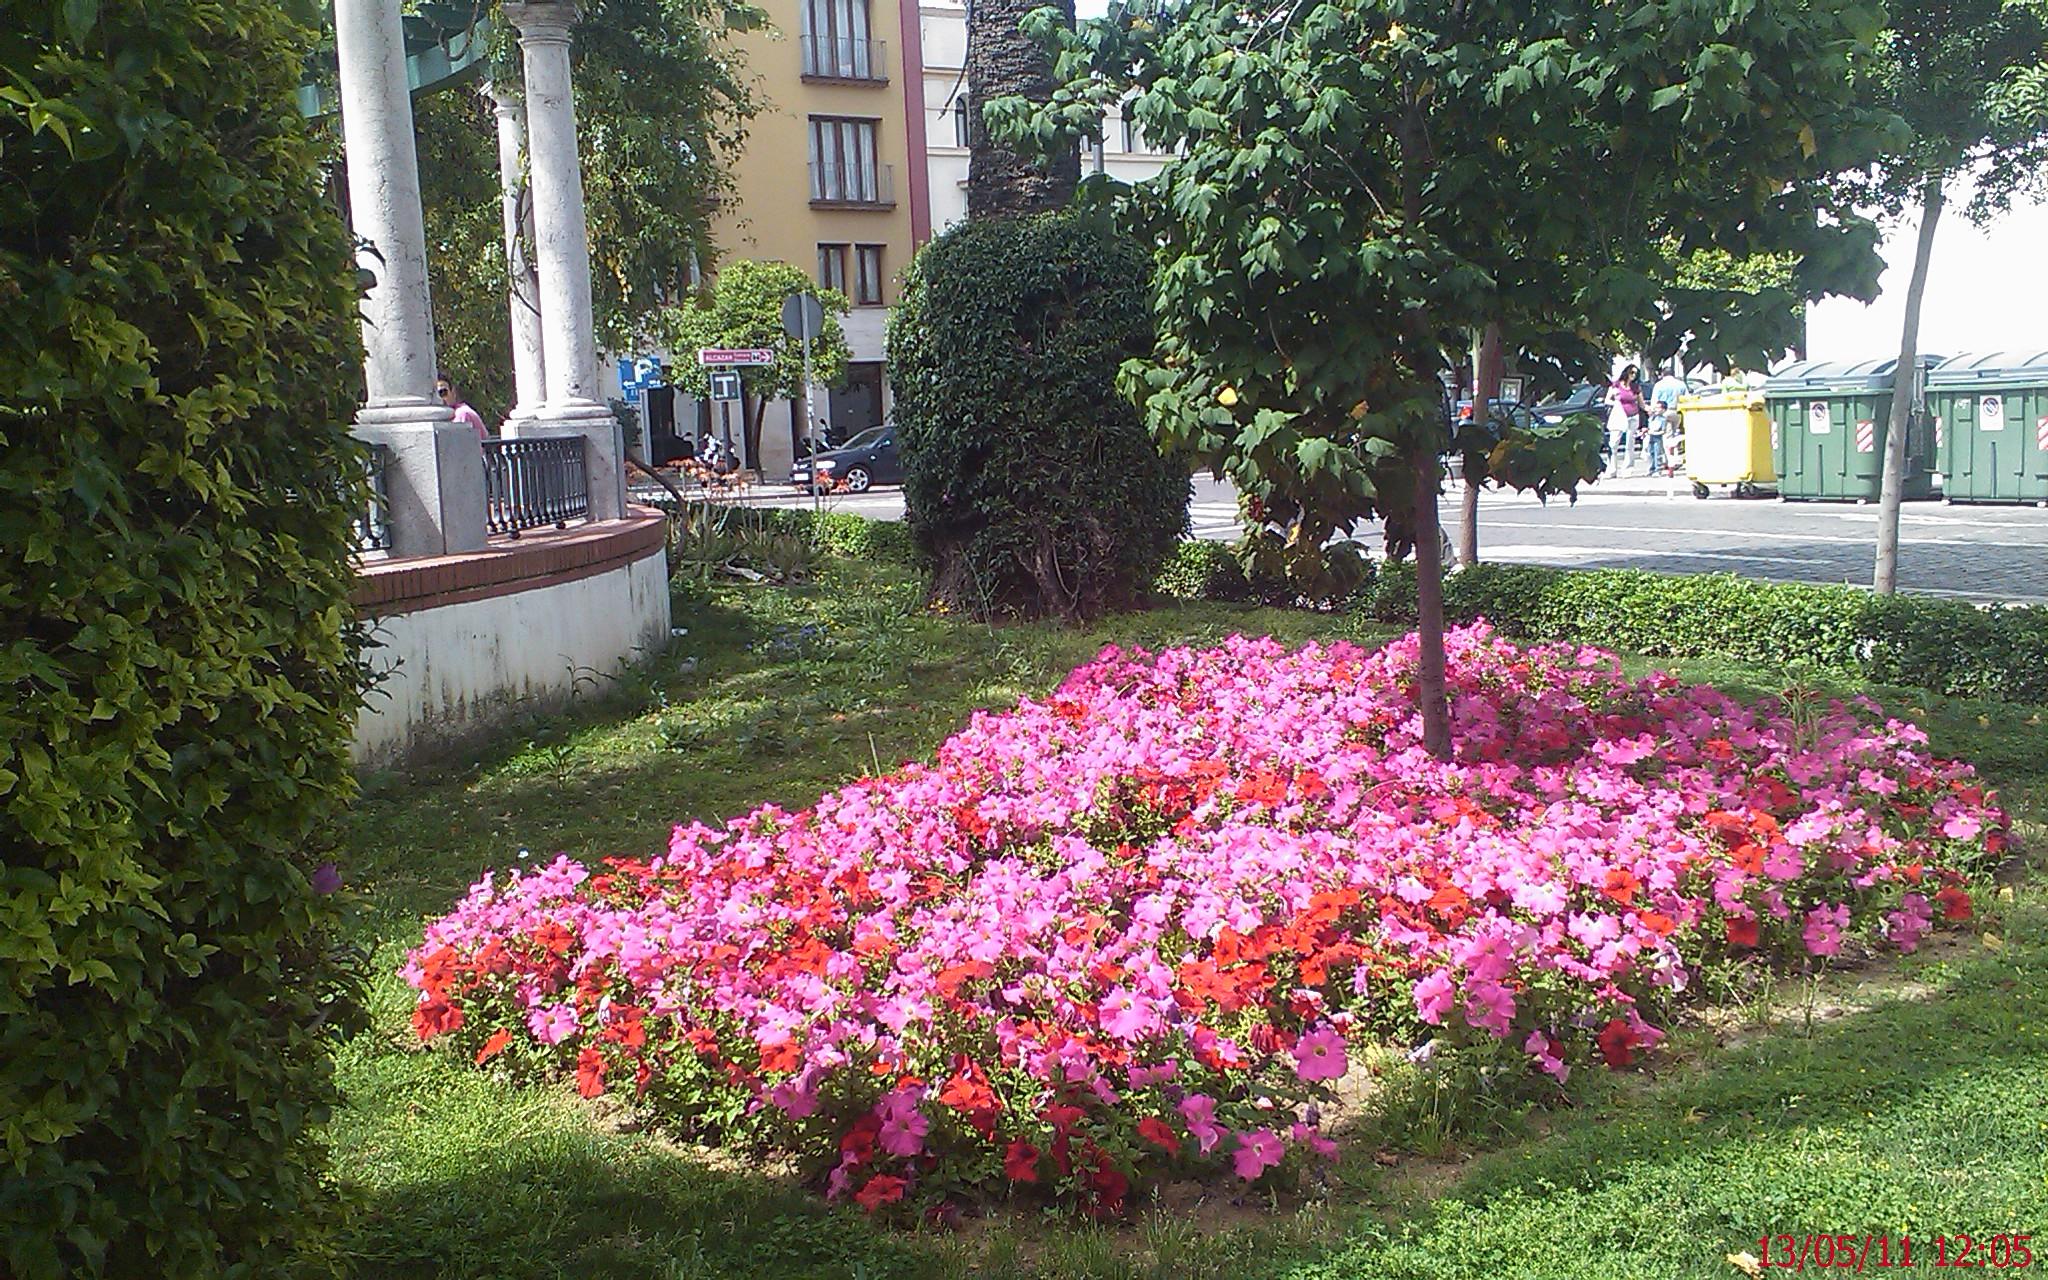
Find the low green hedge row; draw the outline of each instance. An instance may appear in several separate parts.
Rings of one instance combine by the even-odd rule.
[[[847,512],[814,512],[807,508],[754,508],[730,507],[711,515],[715,527],[730,532],[746,529],[801,537],[812,542],[824,553],[847,558],[905,564],[914,564],[915,552],[907,527],[900,521],[872,520]],[[676,516],[672,500],[649,503]],[[694,523],[699,517],[693,513],[693,528],[703,527]]]
[[[1450,575],[1444,591],[1447,622],[1460,623],[1482,617],[1515,639],[1580,643],[1670,657],[1720,657],[1766,664],[1802,659],[1823,669],[1880,683],[1922,687],[1937,693],[2027,703],[2048,703],[2048,608],[1976,606],[1960,601],[1920,596],[1881,597],[1853,587],[1753,581],[1729,575],[1668,575],[1630,569],[1571,571],[1530,566],[1481,564]],[[1356,609],[1377,621],[1412,626],[1416,619],[1414,571],[1408,563],[1382,564],[1353,602]]]

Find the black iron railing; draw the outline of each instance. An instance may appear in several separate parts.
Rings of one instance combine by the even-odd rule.
[[[885,41],[804,35],[799,37],[802,75],[814,78],[853,80],[887,83]]]
[[[389,462],[389,448],[381,442],[368,445],[367,467],[369,490],[366,505],[353,522],[355,541],[359,551],[389,551],[391,543],[385,480]]]
[[[563,529],[570,520],[587,517],[588,501],[584,440],[581,436],[492,439],[483,443],[487,528],[490,533],[518,537],[521,530],[549,525]]]

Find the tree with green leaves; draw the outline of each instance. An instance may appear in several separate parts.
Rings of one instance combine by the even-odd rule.
[[[1061,88],[1050,105],[991,104],[1007,132],[1048,147],[1098,128],[1103,105],[1124,97],[1149,136],[1180,153],[1123,202],[1129,230],[1157,250],[1157,353],[1125,365],[1124,384],[1164,443],[1229,476],[1268,522],[1248,551],[1321,595],[1360,575],[1354,527],[1379,516],[1391,551],[1416,555],[1422,648],[1418,695],[1430,748],[1447,753],[1438,514],[1442,454],[1455,443],[1469,472],[1542,494],[1569,494],[1597,468],[1597,444],[1584,432],[1527,427],[1449,435],[1439,377],[1476,331],[1499,321],[1523,350],[1579,344],[1640,317],[1654,357],[1685,343],[1715,363],[1756,362],[1760,315],[1720,291],[1674,288],[1660,247],[1796,253],[1804,295],[1870,288],[1877,268],[1873,229],[1842,206],[1824,178],[1876,152],[1873,123],[1849,96],[1848,61],[1875,34],[1876,14],[1841,0],[1611,6],[1591,0],[1475,5],[1463,0],[1301,0],[1276,7],[1215,0],[1170,5],[1140,0],[1071,35],[1041,15],[1035,33],[1060,46]],[[1542,172],[1595,178],[1590,199],[1548,202],[1549,218],[1502,215],[1505,200],[1528,198],[1512,175]],[[1552,260],[1567,264],[1542,288],[1502,287],[1502,273]]]
[[[711,224],[758,101],[730,33],[759,27],[765,16],[752,4],[705,0],[586,0],[575,34],[574,67],[579,144],[592,263],[593,312],[600,345],[620,349],[630,346],[656,312],[686,295],[713,263]],[[438,352],[477,401],[499,414],[511,407],[509,275],[502,232],[495,118],[488,98],[459,85],[417,99],[415,113]],[[515,34],[501,21],[494,32],[489,74],[514,87],[521,81]],[[470,0],[462,7],[488,12],[484,0]]]
[[[1919,326],[1934,237],[1952,186],[1968,181],[1972,194],[1961,212],[1980,226],[2008,208],[2014,196],[2048,176],[2048,8],[2034,0],[1897,0],[1889,6],[1890,24],[1872,57],[1859,62],[1863,90],[1901,117],[1910,131],[1874,170],[1852,176],[1851,184],[1894,218],[1919,213],[1914,258],[1904,300],[1904,321],[1885,445],[1873,586],[1882,595],[1896,591],[1899,517],[1903,493],[1907,438],[1919,368]]]
[[[744,393],[742,412],[746,459],[760,457],[761,421],[767,401],[804,395],[802,342],[788,335],[780,318],[785,298],[806,291],[818,298],[826,315],[821,334],[811,342],[811,374],[819,385],[834,386],[843,383],[852,356],[840,321],[850,310],[849,300],[840,291],[818,288],[802,270],[780,261],[739,260],[723,265],[711,289],[663,310],[650,321],[649,329],[675,356],[672,385],[700,399],[709,397],[708,371],[696,365],[694,354],[699,348],[714,347],[775,349],[778,358],[773,366],[740,368]]]

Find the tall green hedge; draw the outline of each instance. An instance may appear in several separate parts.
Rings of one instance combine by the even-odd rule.
[[[897,437],[904,461],[907,522],[921,556],[932,571],[934,600],[979,617],[995,615],[1090,617],[1137,602],[1186,527],[1189,483],[1186,465],[1161,458],[1137,412],[1114,388],[1120,362],[1152,348],[1148,255],[1090,214],[1062,212],[1027,218],[969,221],[935,240],[916,257],[889,332]]]
[[[345,433],[358,380],[349,249],[291,95],[304,59],[301,38],[272,0],[8,0],[0,6],[0,1188],[0,1274],[21,1277],[268,1277],[319,1246],[332,1211],[317,1128],[333,1100],[330,1035],[355,1016],[358,979],[329,938],[320,845],[351,784],[346,749],[361,687],[348,596],[357,456]]]

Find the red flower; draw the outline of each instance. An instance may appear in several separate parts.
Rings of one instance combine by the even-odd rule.
[[[463,1025],[464,1015],[462,1009],[439,997],[430,997],[417,1006],[413,1014],[413,1027],[423,1041],[458,1029]]]
[[[501,1028],[492,1034],[483,1044],[476,1055],[475,1062],[480,1065],[503,1050],[510,1043],[511,1035],[509,1030]]]
[[[1129,1180],[1111,1164],[1104,1153],[1095,1150],[1091,1152],[1097,1163],[1088,1176],[1088,1184],[1096,1193],[1097,1201],[1093,1209],[1099,1215],[1106,1216],[1120,1211],[1129,1190]]]
[[[1758,945],[1759,933],[1758,921],[1752,917],[1738,917],[1732,916],[1725,919],[1724,926],[1727,942],[1732,946],[1744,948],[1753,948]]]
[[[1750,843],[1745,843],[1734,848],[1731,852],[1731,859],[1736,868],[1748,874],[1762,874],[1765,857],[1764,851],[1760,846]]]
[[[1954,922],[1969,921],[1973,915],[1973,906],[1969,893],[1960,886],[1948,885],[1937,891],[1935,895],[1936,902],[1941,906],[1944,920]]]
[[[1001,1106],[981,1067],[964,1055],[958,1055],[955,1060],[957,1070],[938,1094],[938,1101],[957,1110],[970,1113],[995,1111]]]
[[[1043,1117],[1052,1124],[1057,1132],[1063,1135],[1070,1131],[1074,1125],[1082,1119],[1085,1113],[1080,1107],[1067,1104],[1053,1104],[1042,1109]]]
[[[1631,905],[1634,894],[1641,885],[1640,879],[1632,872],[1625,868],[1616,867],[1608,870],[1605,876],[1602,893],[1617,903],[1624,906]]]
[[[902,1199],[907,1186],[907,1180],[900,1176],[876,1174],[855,1195],[856,1200],[867,1212],[874,1212],[884,1205],[898,1202]]]
[[[1667,936],[1675,929],[1675,921],[1669,916],[1663,913],[1654,911],[1646,911],[1639,914],[1638,921],[1644,929],[1660,936]]]
[[[1011,1142],[1005,1151],[1004,1172],[1013,1182],[1034,1182],[1038,1180],[1037,1165],[1040,1155],[1037,1148],[1020,1139]]]
[[[1597,1037],[1597,1044],[1608,1067],[1617,1069],[1629,1066],[1633,1060],[1634,1036],[1627,1022],[1619,1017],[1609,1021]]]
[[[872,1153],[876,1145],[881,1121],[871,1112],[864,1115],[840,1138],[840,1150],[850,1163],[857,1164],[866,1160]]]
[[[802,1057],[801,1049],[794,1040],[787,1040],[771,1045],[759,1045],[761,1070],[765,1073],[795,1071],[800,1064]]]
[[[577,1082],[579,1095],[586,1098],[594,1098],[604,1091],[604,1064],[601,1056],[595,1048],[586,1047],[580,1051],[577,1066]]]
[[[1235,791],[1235,798],[1242,802],[1275,805],[1285,801],[1289,783],[1286,777],[1270,768],[1262,767],[1253,772],[1251,776],[1241,781]]]
[[[1180,1142],[1173,1130],[1165,1121],[1155,1116],[1148,1116],[1141,1120],[1136,1128],[1139,1136],[1164,1150],[1170,1155],[1178,1155]]]

